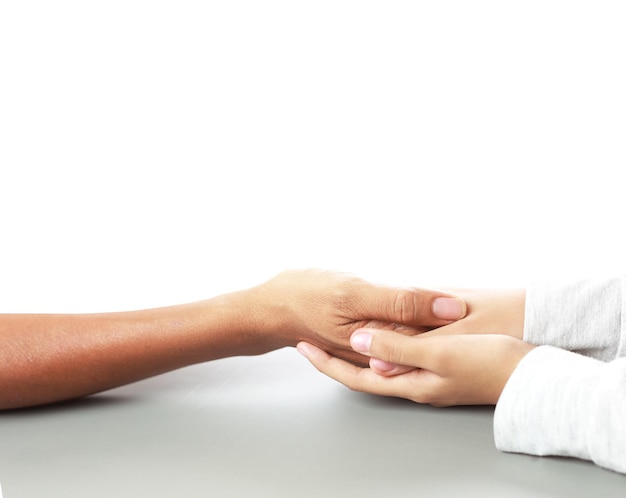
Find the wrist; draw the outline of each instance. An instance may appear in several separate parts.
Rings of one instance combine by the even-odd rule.
[[[466,300],[468,307],[467,317],[458,322],[460,326],[469,328],[472,333],[501,334],[522,340],[524,333],[525,309],[526,293],[525,289],[506,289],[504,290],[483,290],[471,291],[466,294],[462,292],[459,295]]]
[[[289,328],[288,321],[289,307],[287,303],[287,296],[277,296],[263,284],[252,288],[232,294],[231,298],[241,311],[241,329],[248,331],[249,340],[255,343],[265,352],[291,345],[288,336]]]
[[[209,348],[203,353],[207,358],[212,359],[218,357],[262,354],[282,346],[268,331],[268,316],[266,308],[259,299],[254,290],[250,289],[230,293],[217,296],[201,303],[201,316],[204,348]]]
[[[501,355],[504,360],[500,368],[500,385],[496,392],[491,404],[497,404],[505,387],[513,373],[517,368],[522,359],[537,346],[526,343],[521,340],[511,341],[509,338],[509,343],[510,347]],[[499,377],[497,375],[493,377]]]

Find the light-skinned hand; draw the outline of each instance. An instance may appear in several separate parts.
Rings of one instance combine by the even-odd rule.
[[[354,390],[381,395],[405,398],[416,402],[440,406],[478,404],[496,404],[507,381],[519,362],[534,347],[508,335],[490,334],[407,336],[395,332],[368,328],[355,331],[351,338],[351,344],[355,351],[393,364],[411,367],[411,371],[393,376],[381,376],[370,368],[361,368],[335,357],[308,343],[299,343],[297,348],[318,370]]]

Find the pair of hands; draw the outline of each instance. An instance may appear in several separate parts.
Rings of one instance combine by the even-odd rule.
[[[405,398],[421,403],[443,406],[465,404],[496,404],[504,386],[519,362],[534,347],[522,341],[525,299],[524,290],[497,291],[456,291],[452,293],[415,289],[400,289],[374,285],[348,275],[310,271],[306,272],[287,272],[265,285],[265,291],[275,295],[283,294],[281,323],[290,323],[288,337],[296,341],[298,350],[320,371],[354,390]],[[361,367],[367,362],[370,368]]]

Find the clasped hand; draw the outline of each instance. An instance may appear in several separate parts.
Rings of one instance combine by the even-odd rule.
[[[360,328],[351,335],[350,343],[354,351],[369,357],[369,368],[358,367],[306,342],[298,343],[297,348],[320,371],[356,391],[406,398],[419,403],[426,403],[438,406],[477,404],[496,404],[508,379],[521,360],[534,347],[522,341],[524,310],[524,291],[489,292],[477,291],[460,293],[467,303],[467,316],[457,322],[413,336],[404,335],[393,331],[373,328]]]
[[[316,270],[297,270],[284,272],[251,291],[253,305],[251,312],[257,315],[253,326],[267,342],[265,349],[270,350],[285,346],[294,346],[303,341],[321,348],[334,356],[362,365],[367,364],[368,358],[351,348],[349,340],[354,331],[364,327],[374,327],[393,330],[406,335],[415,335],[449,324],[465,315],[466,309],[465,302],[449,293],[445,292],[411,288],[398,288],[373,284],[348,274]]]

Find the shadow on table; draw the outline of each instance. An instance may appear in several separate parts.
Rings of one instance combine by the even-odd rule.
[[[123,405],[136,401],[135,397],[116,394],[97,394],[80,398],[43,405],[0,411],[0,418],[5,418],[15,416],[25,417],[31,415],[53,414],[70,410],[77,411],[85,411]]]

